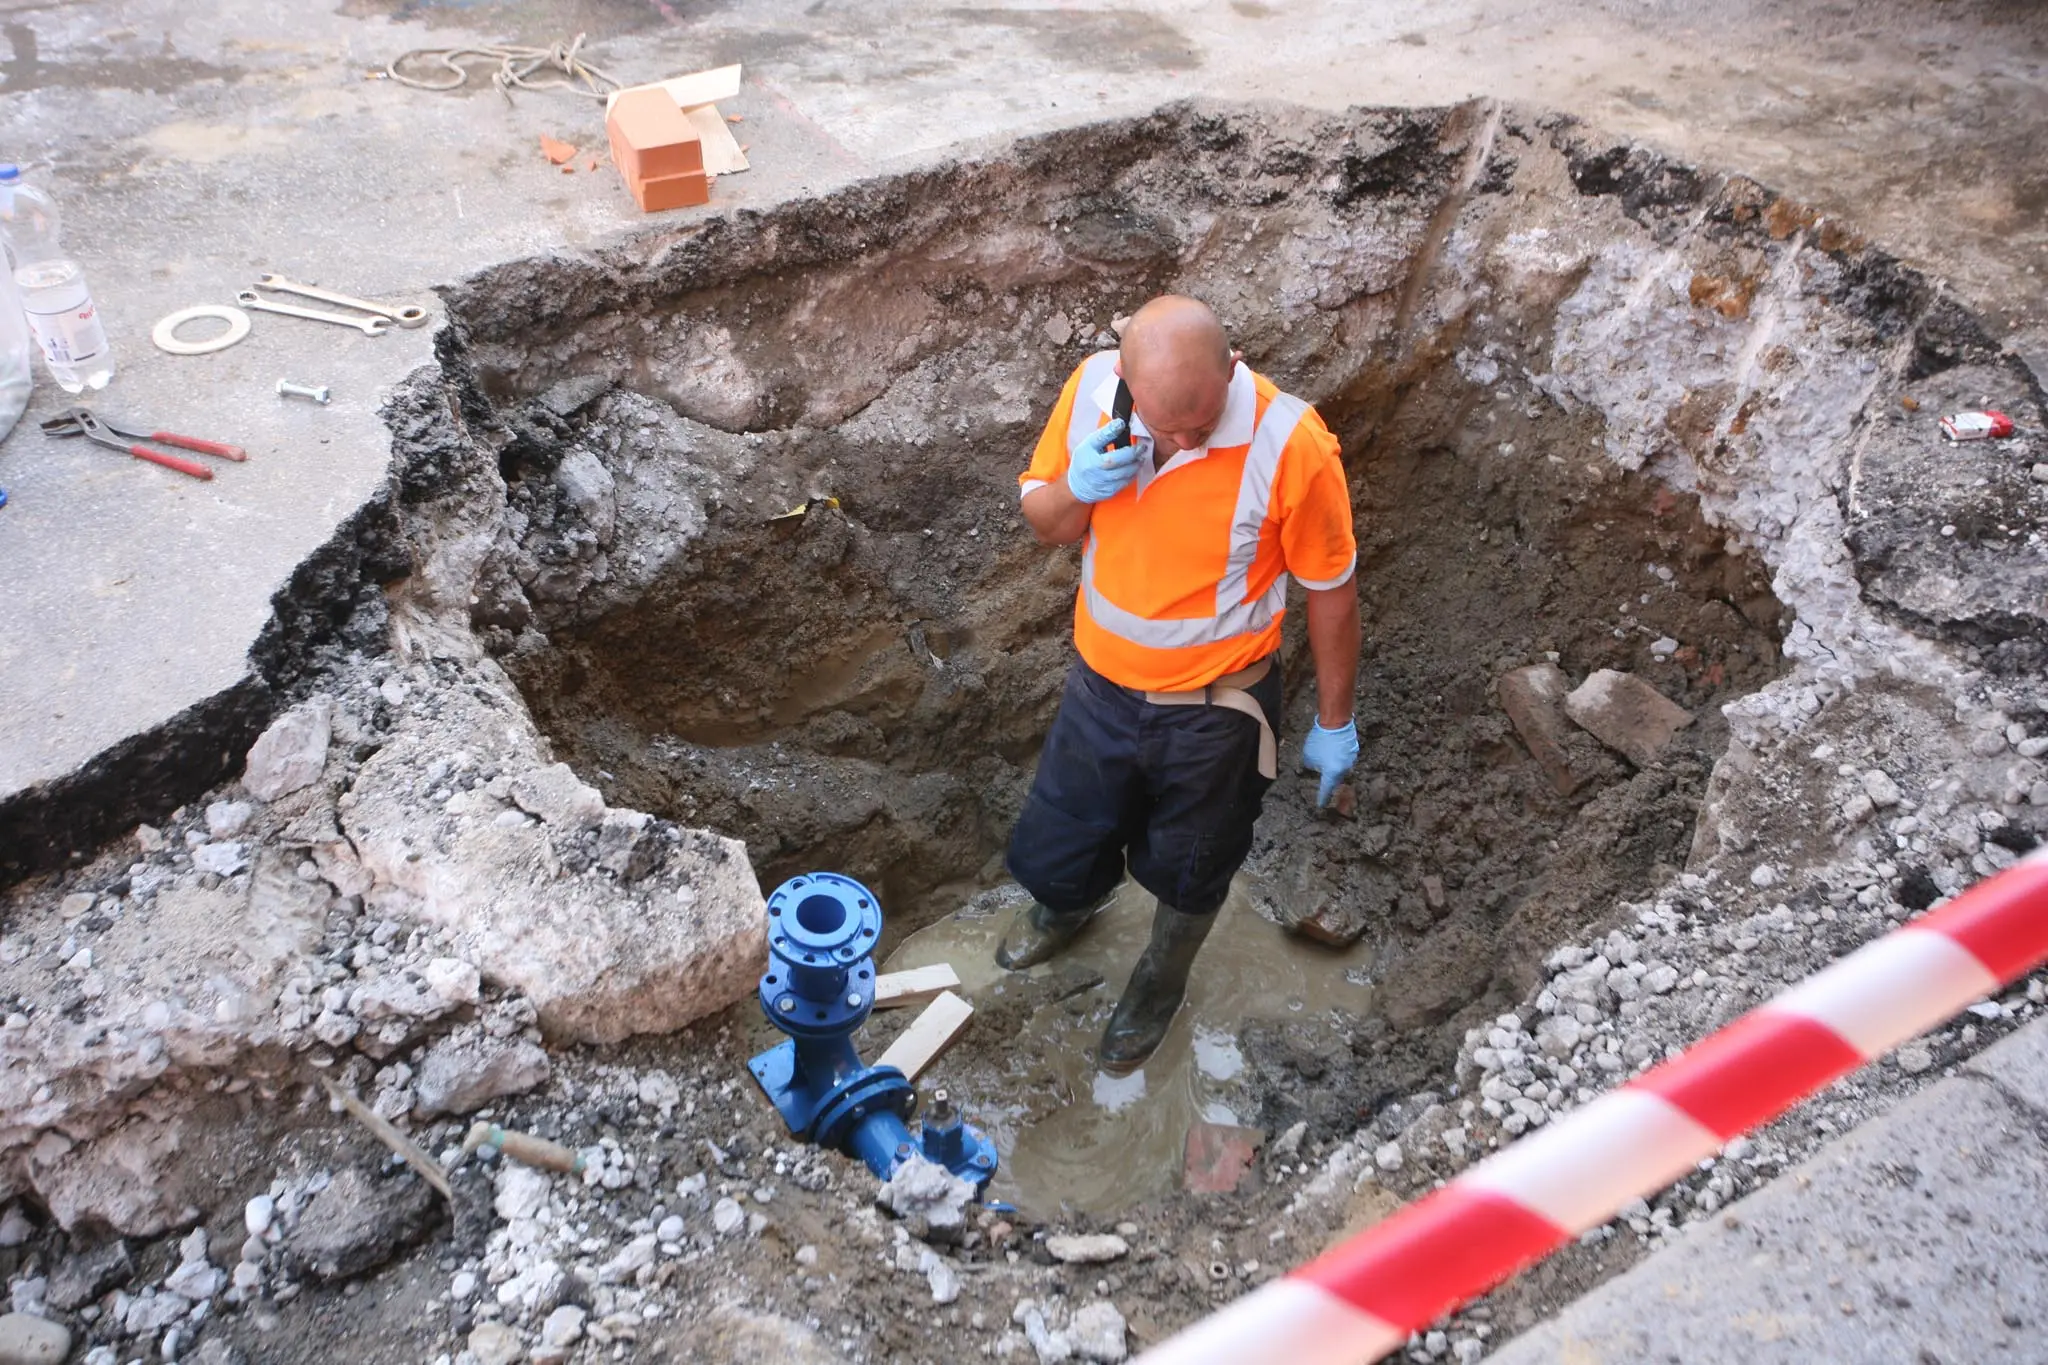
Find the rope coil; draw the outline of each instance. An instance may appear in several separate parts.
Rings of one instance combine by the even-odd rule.
[[[393,58],[382,75],[410,88],[439,92],[458,90],[468,83],[471,73],[468,64],[484,62],[496,63],[490,82],[509,102],[513,88],[533,92],[559,91],[600,101],[623,86],[621,81],[580,57],[586,34],[579,33],[568,43],[558,41],[548,47],[488,46],[413,49]],[[535,81],[530,78],[545,72],[559,73],[560,79]],[[416,72],[449,73],[438,79],[401,69],[410,66]]]

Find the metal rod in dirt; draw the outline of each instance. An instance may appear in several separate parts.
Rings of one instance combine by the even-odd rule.
[[[2043,849],[1936,910],[1862,947],[1670,1060],[1508,1147],[1432,1194],[1301,1267],[1244,1297],[1141,1356],[1138,1365],[1236,1365],[1249,1360],[1284,1360],[1290,1365],[1361,1365],[1403,1345],[1410,1335],[1616,1214],[1627,1202],[1657,1192],[1738,1135],[1771,1120],[1844,1075],[2015,980],[2048,958],[2048,849]]]

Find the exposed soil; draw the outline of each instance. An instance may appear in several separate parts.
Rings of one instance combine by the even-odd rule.
[[[477,1324],[502,1317],[529,1339],[564,1304],[600,1328],[566,1356],[938,1360],[1028,1351],[1011,1310],[1029,1296],[1054,1320],[1108,1298],[1142,1346],[1641,1066],[1824,958],[1884,929],[2037,837],[2023,737],[2044,712],[2028,684],[1995,694],[1959,671],[2029,644],[2034,617],[1972,602],[1953,664],[1912,631],[1933,607],[1888,487],[1858,548],[1894,573],[1866,609],[1849,566],[1837,449],[1893,409],[1888,386],[1973,363],[1995,382],[2019,372],[1935,311],[1925,282],[1784,199],[1627,148],[1588,147],[1569,122],[1475,107],[1334,117],[1194,109],[1038,139],[997,157],[708,226],[633,257],[523,261],[451,287],[443,366],[392,405],[402,466],[385,513],[412,566],[376,596],[352,582],[334,613],[387,634],[391,655],[330,661],[342,745],[313,794],[254,813],[251,838],[320,898],[322,972],[273,1034],[260,1101],[303,1118],[264,1155],[242,1147],[204,1218],[230,1265],[244,1198],[271,1189],[292,1222],[334,1171],[390,1166],[324,1121],[300,1062],[341,1077],[444,1156],[467,1123],[416,1113],[416,1068],[457,1029],[540,1045],[534,1007],[499,979],[415,1026],[308,1033],[323,981],[340,1017],[383,963],[442,961],[463,925],[425,924],[435,898],[492,891],[455,852],[518,837],[566,917],[626,896],[688,828],[741,837],[760,883],[823,867],[860,877],[883,897],[891,946],[965,905],[984,915],[1004,901],[999,859],[1067,662],[1075,557],[1035,546],[1015,513],[1015,477],[1060,380],[1144,298],[1171,287],[1210,297],[1257,368],[1317,403],[1344,443],[1361,538],[1363,760],[1352,816],[1319,816],[1298,773],[1276,785],[1240,889],[1267,941],[1313,925],[1361,1002],[1238,1021],[1231,1109],[1270,1143],[1240,1193],[1198,1199],[1165,1174],[1114,1207],[1042,1189],[930,1249],[874,1211],[867,1175],[843,1158],[793,1147],[743,1069],[775,1036],[745,1001],[669,1037],[552,1053],[553,1077],[484,1112],[586,1150],[592,1174],[555,1183],[535,1212],[491,1214],[492,1172],[468,1162],[427,1247],[340,1289],[258,1245],[263,1285],[199,1331],[216,1358],[461,1357]],[[0,960],[11,1035],[89,1019],[96,994],[35,984],[192,881],[207,821],[185,810],[141,863],[125,843],[10,895],[28,925]],[[1106,1014],[1118,981],[1057,967],[987,992],[976,1027],[933,1074],[1007,1138],[1083,1104],[1044,1051]],[[1563,797],[1500,710],[1499,678],[1548,660],[1575,681],[1603,667],[1636,674],[1694,716],[1663,753],[1638,766],[1581,733],[1566,742],[1579,787]],[[1613,1247],[1590,1242],[1505,1305],[1525,1316],[1591,1282],[1758,1173],[1682,1188]],[[517,786],[547,744],[601,795],[587,828]],[[71,1259],[107,1230],[87,1218],[60,1234],[35,1206],[36,1239],[0,1262],[23,1281]],[[1036,1233],[1123,1223],[1132,1254],[1108,1267],[1057,1266]],[[1854,796],[1872,763],[1900,771],[1926,824],[1894,824]],[[1539,1057],[1520,1042],[1583,985],[1585,1038]],[[2001,553],[2026,555],[2039,495],[2005,470]],[[1286,643],[1290,759],[1311,703],[1298,619]],[[674,1214],[685,1232],[624,1272],[613,1261]],[[106,925],[57,923],[59,898],[89,888]],[[1986,767],[1942,788],[1959,726]],[[1750,1165],[1768,1174],[1821,1130],[1801,1130]],[[179,1063],[193,1088],[228,1079],[213,1056]],[[1859,693],[1857,668],[1883,654],[1897,676]],[[112,1299],[73,1323],[111,1344]],[[879,1050],[902,1018],[876,1019],[861,1044]],[[202,889],[239,895],[249,874],[228,870]],[[966,1283],[949,1301],[928,1254]],[[1750,387],[1697,374],[1726,360]]]

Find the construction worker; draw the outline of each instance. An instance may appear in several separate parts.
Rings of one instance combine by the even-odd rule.
[[[1252,843],[1254,824],[1274,775],[1283,696],[1275,659],[1290,574],[1307,589],[1307,628],[1315,665],[1319,719],[1305,740],[1303,764],[1320,775],[1318,805],[1326,804],[1359,756],[1352,702],[1360,643],[1351,509],[1337,442],[1311,407],[1250,370],[1230,348],[1216,314],[1193,298],[1164,295],[1136,311],[1117,351],[1093,355],[1069,377],[1022,480],[1022,513],[1042,544],[1085,542],[1074,623],[1078,653],[1006,856],[1011,875],[1036,899],[1015,917],[995,955],[1002,966],[1021,971],[1062,952],[1129,874],[1158,899],[1150,938],[1099,1044],[1097,1065],[1117,1075],[1137,1068],[1159,1047],[1181,1003],[1192,964]]]

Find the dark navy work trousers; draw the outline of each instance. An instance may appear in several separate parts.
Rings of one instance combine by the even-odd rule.
[[[1161,900],[1185,913],[1208,914],[1221,906],[1232,878],[1251,849],[1255,821],[1270,783],[1258,773],[1259,727],[1250,716],[1221,706],[1158,706],[1077,662],[1071,670],[1028,799],[1008,846],[1007,867],[1018,883],[1054,912],[1078,912],[1102,898],[1128,874]],[[1277,665],[1249,690],[1278,734],[1283,686]]]

